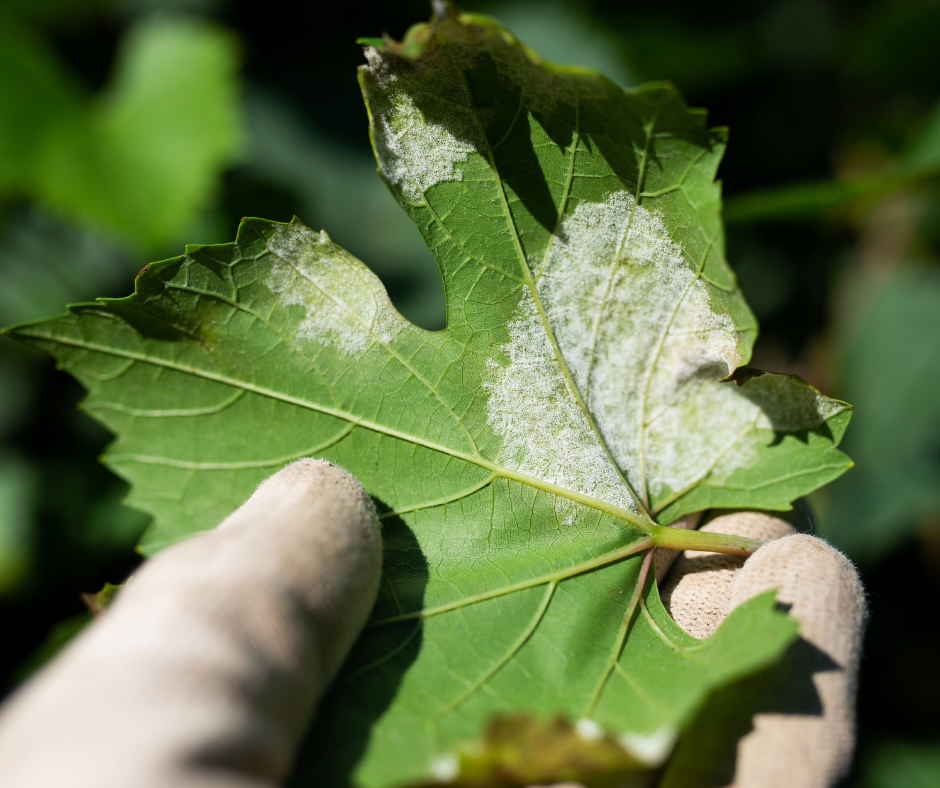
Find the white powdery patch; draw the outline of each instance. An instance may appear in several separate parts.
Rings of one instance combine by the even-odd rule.
[[[730,383],[699,386],[693,394],[670,408],[664,408],[648,428],[647,445],[656,449],[648,454],[648,469],[653,495],[679,491],[710,473],[714,479],[724,479],[740,468],[748,467],[757,459],[758,447],[776,439],[765,432],[790,433],[813,429],[846,408],[843,403],[826,398],[814,389],[787,376],[768,373],[749,382],[744,390]]]
[[[284,306],[303,306],[306,313],[295,328],[294,336],[297,341],[333,347],[349,355],[360,355],[375,343],[387,345],[397,337],[407,324],[393,307],[381,282],[365,265],[334,244],[324,232],[316,233],[306,227],[292,225],[278,227],[268,240],[268,246],[276,260],[269,268],[265,283]]]
[[[678,737],[678,731],[670,726],[664,726],[651,734],[646,735],[638,734],[623,734],[619,739],[619,743],[642,763],[649,768],[655,768],[663,764],[673,749]]]
[[[676,492],[712,472],[718,479],[752,463],[756,457],[753,430],[761,414],[760,406],[741,395],[735,383],[703,385],[694,394],[674,407],[662,409],[658,418],[649,425],[646,438],[648,446],[656,450],[647,452],[647,467],[651,491],[654,496],[664,495],[667,491]]]
[[[716,380],[732,372],[739,362],[734,324],[727,312],[713,312],[707,285],[696,276],[659,216],[637,203],[631,194],[623,191],[610,195],[604,203],[580,203],[561,226],[539,282],[539,292],[563,354],[616,461],[634,483],[640,478],[640,427],[658,415],[654,409],[674,404],[707,380]],[[689,436],[689,447],[694,451],[695,436]],[[702,456],[690,460],[694,466]]]
[[[555,354],[531,294],[526,290],[519,306],[520,316],[508,325],[511,341],[501,347],[511,362],[505,367],[491,359],[486,362],[491,379],[483,385],[490,395],[486,407],[489,424],[504,439],[499,461],[509,468],[632,511],[636,509],[629,492],[593,430],[589,421],[570,389]],[[573,519],[574,508],[562,502],[562,515]]]
[[[458,757],[453,754],[445,754],[433,758],[430,765],[430,772],[432,777],[438,782],[447,783],[453,782],[460,775],[460,763]]]
[[[589,743],[597,742],[603,739],[605,735],[604,731],[600,724],[593,720],[587,717],[579,719],[575,726],[575,731],[579,738]]]
[[[404,90],[398,77],[378,51],[371,47],[366,49],[368,67],[379,93],[370,92],[369,96],[373,114],[373,136],[380,169],[389,182],[399,186],[407,199],[413,203],[420,203],[424,192],[437,183],[462,180],[463,174],[456,164],[467,160],[468,155],[478,147],[474,141],[479,134],[472,108],[460,105],[460,95],[447,96],[447,105],[440,110],[452,126],[462,129],[460,139],[443,125],[428,120],[409,94]],[[435,101],[429,95],[426,100]],[[443,105],[443,99],[436,99]]]

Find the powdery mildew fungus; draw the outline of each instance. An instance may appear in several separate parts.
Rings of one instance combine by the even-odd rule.
[[[460,762],[458,756],[452,753],[449,753],[433,758],[430,764],[430,774],[436,781],[445,783],[452,782],[460,775]]]
[[[745,397],[737,386],[717,383],[741,363],[735,326],[729,315],[714,304],[707,283],[700,279],[669,234],[664,221],[625,192],[617,192],[602,203],[580,203],[561,226],[539,281],[539,291],[562,353],[615,460],[634,484],[641,479],[640,457],[645,455],[646,480],[653,496],[682,489],[711,472],[723,476],[752,463],[757,449],[744,438],[755,428],[793,431],[815,427],[844,407],[808,388],[795,392],[788,377],[766,376],[748,390],[761,396]]]
[[[464,161],[479,146],[475,141],[480,134],[472,106],[461,103],[461,92],[442,93],[441,97],[425,93],[425,100],[439,103],[442,117],[447,117],[451,128],[461,128],[460,139],[447,127],[429,120],[402,86],[393,66],[374,48],[368,47],[365,52],[368,64],[367,68],[378,90],[369,90],[369,102],[372,109],[372,127],[374,146],[381,171],[389,182],[400,187],[405,198],[415,205],[422,202],[424,192],[437,183],[462,180],[463,174],[456,164]]]
[[[593,430],[588,419],[570,390],[555,355],[531,293],[525,290],[519,305],[519,316],[509,324],[510,341],[501,347],[511,362],[505,367],[491,359],[486,363],[490,378],[484,385],[489,395],[486,408],[489,425],[504,439],[498,460],[508,467],[571,490],[592,496],[632,511],[637,511],[630,494]],[[562,514],[573,519],[574,507],[567,507]]]
[[[712,473],[717,478],[726,476],[739,468],[749,466],[756,458],[753,430],[761,413],[760,406],[738,394],[734,385],[714,383],[700,387],[689,397],[670,408],[662,410],[658,418],[649,425],[647,433],[647,468],[651,494],[655,497],[680,490]]]
[[[386,345],[392,342],[408,324],[394,309],[380,280],[361,262],[334,244],[324,232],[316,233],[308,228],[296,225],[279,226],[268,240],[268,247],[275,257],[265,282],[284,307],[302,306],[306,313],[297,325],[294,335],[298,342],[329,346],[351,355],[360,355],[376,343]]]
[[[737,338],[732,320],[726,313],[713,313],[707,285],[697,277],[660,218],[623,191],[610,195],[604,203],[580,203],[561,226],[540,280],[539,291],[566,360],[616,461],[633,481],[640,479],[640,423],[656,416],[653,407],[674,402],[678,394],[707,379],[715,380],[730,373],[738,365]]]
[[[756,461],[759,446],[774,441],[774,432],[797,432],[815,428],[847,407],[844,403],[827,398],[808,385],[795,384],[789,376],[768,374],[750,382],[747,396],[736,386],[729,384],[703,385],[693,395],[667,411],[649,426],[647,444],[655,447],[655,453],[648,453],[650,478],[657,481],[650,487],[655,495],[678,491],[709,474],[713,480],[721,480]],[[689,424],[697,425],[694,444],[686,430]]]
[[[642,763],[649,768],[656,768],[662,765],[673,750],[679,733],[673,726],[665,725],[650,734],[624,734],[617,738],[621,746],[632,754]]]
[[[655,768],[662,765],[673,750],[679,732],[673,726],[663,726],[649,734],[624,734],[618,738],[619,744],[645,766],[649,768]],[[589,718],[582,718],[576,723],[575,732],[581,740],[592,743],[599,741],[606,736],[606,731],[599,723]]]

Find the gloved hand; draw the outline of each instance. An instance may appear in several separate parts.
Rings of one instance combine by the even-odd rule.
[[[667,768],[659,788],[684,788],[730,786],[737,788],[824,788],[835,785],[848,772],[854,747],[855,700],[862,637],[868,609],[859,575],[849,559],[820,539],[797,533],[785,520],[755,512],[740,512],[717,517],[701,529],[742,536],[770,542],[747,560],[735,556],[686,551],[678,556],[670,570],[667,556],[657,556],[657,574],[665,607],[684,630],[698,639],[711,635],[734,607],[767,590],[777,589],[777,599],[800,624],[800,637],[778,665],[714,694],[692,723]]]
[[[275,785],[289,772],[292,755],[317,702],[364,623],[377,592],[381,560],[380,528],[370,501],[354,478],[329,463],[303,460],[273,476],[217,530],[167,550],[144,566],[101,618],[0,711],[0,775],[10,788],[102,788],[113,786],[143,788],[257,788]],[[847,764],[852,744],[852,711],[864,601],[856,574],[845,558],[813,537],[792,536],[760,549],[739,572],[743,559],[687,553],[678,560],[663,592],[676,620],[695,636],[709,635],[732,606],[773,586],[803,624],[803,639],[820,649],[808,663],[796,648],[784,666],[718,693],[694,721],[664,777],[664,786],[728,785],[728,758],[736,787],[828,786]],[[817,689],[815,715],[756,716],[755,731],[741,740],[735,774],[733,745],[750,724],[752,710],[761,711],[779,693]],[[780,535],[781,522],[754,513],[718,519],[706,528],[766,539]],[[828,655],[827,672],[815,673],[822,652]]]
[[[245,504],[214,531],[172,547],[143,565],[99,619],[9,701],[0,715],[0,783],[7,788],[255,788],[278,785],[289,772],[294,751],[322,691],[331,680],[365,622],[377,594],[381,563],[381,541],[378,521],[371,501],[353,476],[328,463],[302,459],[268,479]]]

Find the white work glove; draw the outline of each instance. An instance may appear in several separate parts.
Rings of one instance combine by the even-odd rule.
[[[294,753],[318,699],[335,674],[365,622],[377,595],[381,564],[381,537],[374,507],[356,479],[330,463],[301,460],[266,480],[249,500],[214,531],[172,547],[142,566],[104,614],[8,702],[0,714],[0,783],[6,788],[258,788],[278,785],[289,773]]]
[[[364,624],[378,589],[381,561],[379,526],[369,498],[352,477],[329,463],[301,460],[266,481],[243,507],[216,530],[165,551],[147,562],[105,614],[0,711],[0,774],[5,788],[260,788],[274,786],[287,776],[294,751],[319,699]],[[780,588],[779,597],[803,623],[803,637],[827,654],[826,673],[814,673],[818,661],[802,664],[798,648],[783,666],[717,694],[694,722],[667,771],[664,785],[729,785],[721,781],[729,765],[700,751],[701,732],[723,731],[716,744],[730,747],[734,785],[740,788],[827,786],[845,769],[852,747],[852,711],[864,602],[854,569],[840,554],[811,537],[794,536],[759,550],[740,572],[743,559],[687,553],[677,563],[663,593],[678,622],[694,635],[705,636],[716,627],[730,607],[768,588]],[[756,717],[754,734],[749,734],[739,744],[737,773],[733,770],[735,735],[747,732],[752,706],[759,712],[770,688],[784,693],[812,681],[819,693],[815,714]],[[723,517],[707,529],[771,539],[763,514]],[[746,711],[745,730],[736,731],[742,709]],[[722,748],[709,741],[710,753],[721,755]],[[705,562],[707,571],[696,572],[696,562]]]
[[[738,788],[827,788],[836,784],[849,770],[855,742],[855,701],[862,636],[868,613],[864,593],[857,570],[845,556],[818,538],[798,533],[784,520],[757,512],[739,512],[717,517],[700,530],[737,535],[770,542],[749,558],[690,551],[680,554],[670,570],[667,561],[659,560],[657,570],[663,602],[677,623],[695,638],[709,637],[734,607],[763,592],[776,588],[777,599],[800,624],[800,637],[778,665],[715,694],[694,719],[667,768],[659,788],[733,787]]]

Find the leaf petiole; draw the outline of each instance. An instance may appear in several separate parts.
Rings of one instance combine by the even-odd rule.
[[[615,563],[637,553],[649,550],[648,558],[656,548],[669,549],[690,549],[749,556],[765,543],[743,537],[675,528],[650,524],[650,535],[617,550],[560,570],[440,605],[368,622],[368,628],[409,620],[424,619],[472,604],[548,583],[556,585],[560,582],[574,576]]]
[[[687,550],[696,550],[745,556],[749,556],[762,546],[764,542],[743,537],[663,526],[654,526],[651,535],[655,547],[664,549]]]

